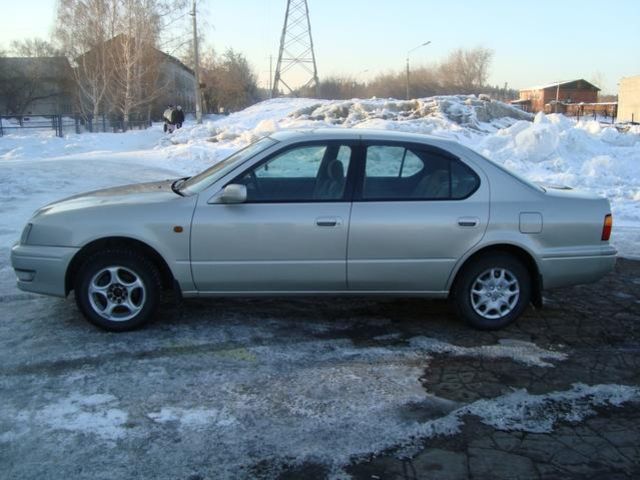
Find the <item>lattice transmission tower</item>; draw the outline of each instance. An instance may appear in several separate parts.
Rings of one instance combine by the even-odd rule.
[[[279,52],[272,90],[272,97],[278,96],[280,83],[286,88],[289,94],[294,93],[293,82],[297,82],[301,76],[304,83],[298,89],[314,88],[317,97],[319,84],[311,31],[307,0],[287,0],[287,5],[280,43]]]

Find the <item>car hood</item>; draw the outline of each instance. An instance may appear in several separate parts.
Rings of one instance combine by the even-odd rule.
[[[108,206],[147,203],[156,203],[175,199],[178,195],[172,190],[171,186],[175,180],[163,180],[165,181],[126,185],[105,189],[88,192],[72,196],[49,204],[35,212],[34,217],[41,215],[50,214],[74,210]]]

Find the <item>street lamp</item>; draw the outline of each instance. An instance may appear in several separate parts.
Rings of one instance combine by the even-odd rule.
[[[351,87],[352,87],[352,94],[353,96],[356,92],[356,88],[358,85],[358,80],[361,76],[361,75],[366,73],[369,72],[369,69],[365,69],[363,70],[358,72],[353,79]],[[366,82],[362,85],[366,86]]]
[[[429,45],[432,41],[428,41],[426,42],[421,44],[411,49],[407,52],[406,61],[406,99],[409,100],[410,96],[410,74],[409,59],[409,55],[414,51],[422,47]]]

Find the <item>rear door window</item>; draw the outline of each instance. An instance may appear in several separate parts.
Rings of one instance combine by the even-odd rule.
[[[479,177],[467,166],[460,161],[432,151],[408,148],[395,145],[374,145],[366,148],[365,171],[362,187],[362,200],[451,200],[467,198],[479,187]]]

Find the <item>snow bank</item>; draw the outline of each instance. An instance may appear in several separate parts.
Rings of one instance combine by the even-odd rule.
[[[607,196],[611,201],[616,225],[640,226],[640,135],[633,133],[620,133],[616,128],[602,125],[593,121],[575,121],[559,114],[546,115],[539,113],[532,123],[520,121],[491,135],[487,135],[478,142],[468,144],[477,151],[534,181],[552,184],[561,184]]]
[[[441,130],[451,130],[454,125],[473,130],[484,131],[484,127],[493,121],[508,118],[514,119],[531,120],[531,115],[504,103],[480,100],[473,96],[438,96],[421,99],[406,100],[380,99],[325,102],[314,104],[292,112],[289,117],[303,120],[322,121],[329,125],[337,125],[351,127],[368,128],[381,122],[402,122],[411,124],[409,128],[421,128],[433,131]],[[423,130],[421,133],[430,133]]]

